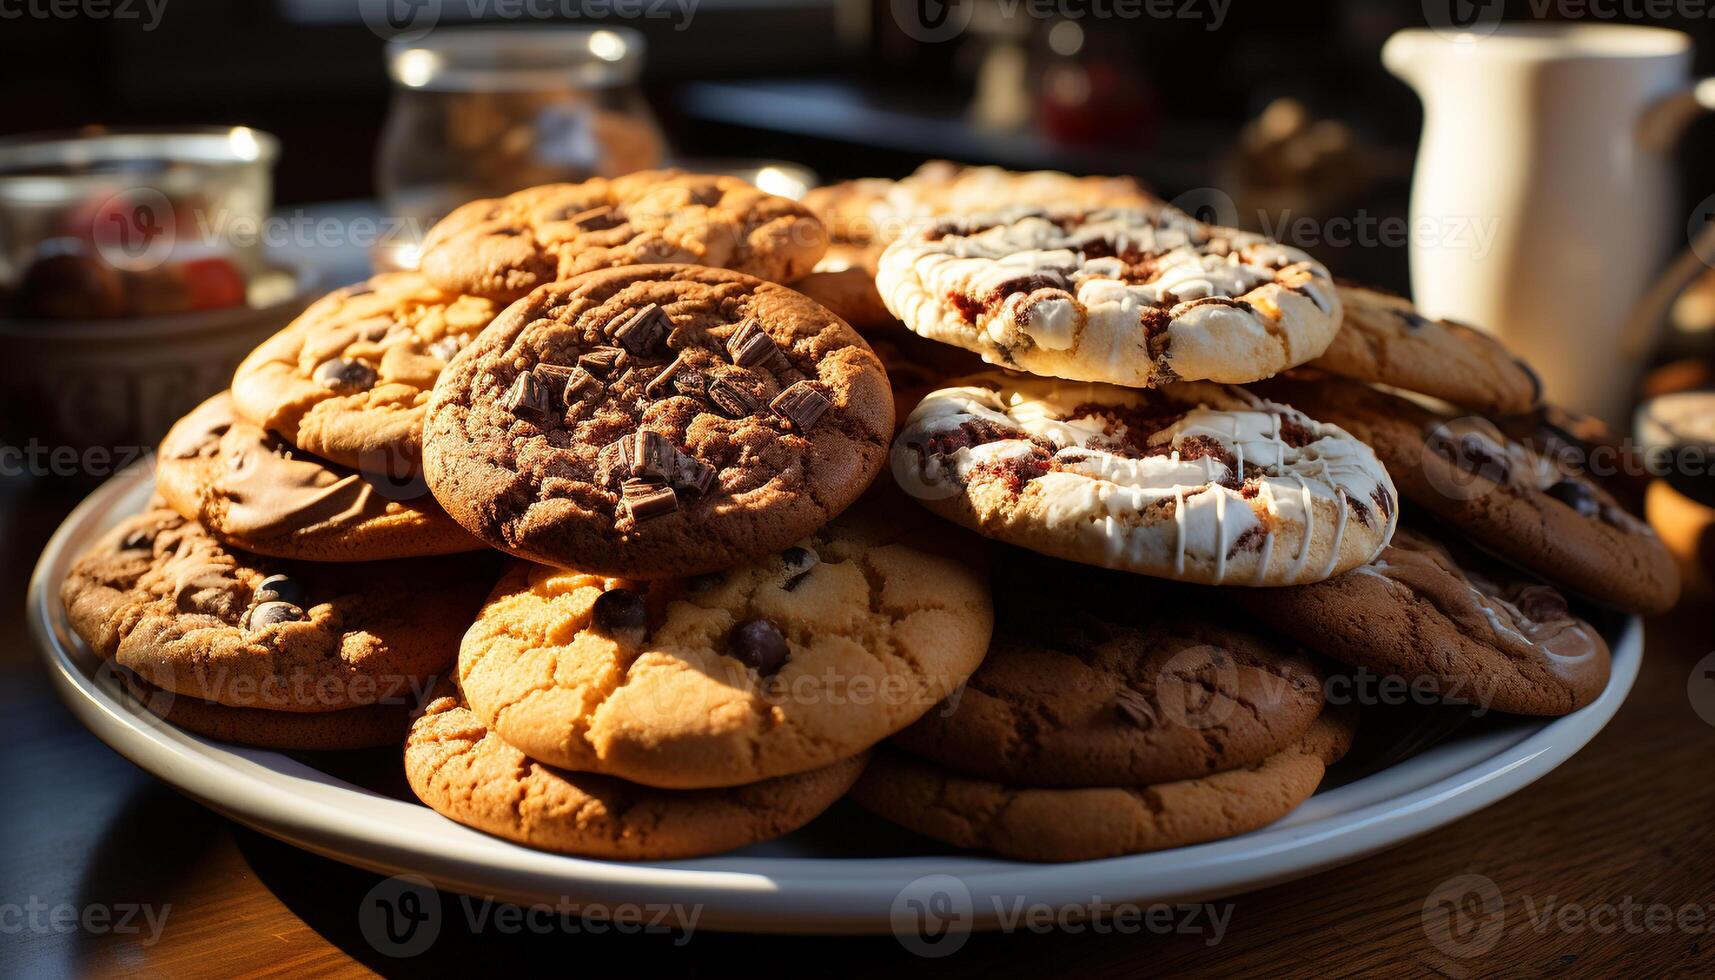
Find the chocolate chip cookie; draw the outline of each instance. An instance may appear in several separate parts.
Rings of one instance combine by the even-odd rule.
[[[557,769],[533,760],[494,734],[444,686],[413,725],[405,746],[405,770],[412,789],[426,805],[458,823],[535,848],[604,859],[663,860],[719,853],[777,837],[802,827],[843,796],[865,765],[865,755],[848,758],[818,769],[729,788],[697,790],[663,790],[636,785],[612,777]]]
[[[360,561],[455,553],[484,547],[450,518],[424,489],[392,484],[380,477],[320,460],[288,445],[279,437],[237,417],[227,392],[209,399],[173,426],[161,445],[157,463],[157,489],[168,505],[225,543],[258,554],[303,560]]]
[[[717,570],[779,550],[824,524],[857,497],[881,468],[894,416],[886,375],[866,342],[829,312],[787,288],[726,270],[680,265],[609,269],[543,288],[501,315],[444,374],[431,400],[425,431],[425,469],[430,488],[452,516],[480,539],[521,557],[607,575],[655,579]]]
[[[599,269],[632,264],[688,263],[732,269],[775,282],[788,282],[809,273],[827,247],[826,230],[806,209],[791,200],[766,193],[738,178],[664,170],[637,172],[618,178],[534,187],[501,198],[475,201],[455,209],[425,235],[421,263],[423,274],[442,289],[509,302],[542,285]]]
[[[920,717],[965,681],[983,658],[993,621],[987,584],[955,530],[927,519],[900,521],[893,509],[864,507],[792,547],[719,574],[643,583],[519,563],[506,574],[461,643],[458,683],[476,716],[502,739],[543,763],[673,789],[731,786],[818,768],[860,752]]]
[[[260,708],[230,707],[198,698],[162,690],[124,670],[123,684],[142,706],[174,726],[222,742],[287,751],[339,751],[398,745],[407,733],[414,704],[408,700],[314,713],[272,710]]]
[[[1536,715],[1562,715],[1588,704],[1607,686],[1610,654],[1598,630],[1572,613],[1563,596],[1553,588],[1462,549],[1456,549],[1404,527],[1376,561],[1325,582],[1285,589],[1248,591],[1241,600],[1278,629],[1335,659],[1385,675],[1427,680],[1448,699],[1503,711]]]
[[[1342,430],[1235,387],[1190,382],[1149,390],[989,373],[928,395],[914,410],[895,443],[892,468],[898,483],[930,509],[990,537],[1070,560],[1202,584],[1273,586],[1322,580],[1375,558],[1392,533],[1397,509],[1393,483],[1370,449]]]
[[[1327,269],[1304,253],[1256,234],[1205,224],[1163,205],[1152,210],[1065,210],[1032,208],[930,220],[895,239],[880,258],[876,284],[889,310],[917,334],[977,352],[992,364],[1047,376],[1149,388],[1179,379],[1242,383],[1265,378],[1324,353],[1341,320],[1341,304]]]
[[[235,409],[249,421],[278,434],[295,447],[337,463],[402,479],[418,473],[423,407],[444,366],[500,309],[489,300],[442,291],[415,273],[389,273],[334,292],[313,304],[289,326],[257,347],[237,368],[232,387]]]
[[[1324,713],[1293,744],[1255,764],[1195,778],[1144,786],[1064,788],[1020,787],[957,774],[898,751],[879,751],[850,793],[855,801],[884,819],[953,846],[985,850],[1013,859],[1057,862],[1089,860],[1190,845],[1246,833],[1280,819],[1312,795],[1328,767],[1345,753],[1354,734],[1353,717],[1342,712]]]
[[[1433,320],[1420,315],[1408,300],[1369,288],[1344,283],[1337,287],[1343,313],[1340,328],[1324,353],[1307,365],[1353,379],[1387,385],[1436,397],[1460,406],[1488,413],[1509,414],[1528,411],[1541,399],[1541,383],[1532,369],[1492,336],[1467,325],[1449,320]]]
[[[1338,424],[1374,448],[1407,499],[1481,547],[1561,587],[1618,608],[1640,612],[1659,612],[1671,607],[1679,594],[1676,564],[1651,528],[1622,509],[1611,495],[1560,457],[1541,454],[1503,434],[1493,423],[1476,415],[1450,419],[1405,399],[1356,383],[1332,379],[1272,381],[1261,387],[1266,395]]]
[[[1192,778],[1256,763],[1286,748],[1304,734],[1323,708],[1323,675],[1314,662],[1239,624],[1209,596],[1161,585],[1140,591],[1135,576],[1013,552],[997,563],[995,590],[997,625],[987,658],[965,687],[894,738],[892,744],[956,772],[1025,787],[1138,785]]]
[[[436,676],[451,664],[460,637],[493,580],[493,563],[475,555],[355,564],[291,562],[259,558],[225,548],[193,522],[163,508],[128,518],[74,564],[60,590],[71,625],[99,656],[113,660],[156,687],[231,707],[297,712],[326,712],[373,705],[415,703]]]

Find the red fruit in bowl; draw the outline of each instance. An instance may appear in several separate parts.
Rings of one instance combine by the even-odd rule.
[[[183,276],[189,296],[190,308],[194,310],[211,310],[243,305],[247,300],[247,284],[244,276],[228,259],[217,257],[187,261],[183,266]]]

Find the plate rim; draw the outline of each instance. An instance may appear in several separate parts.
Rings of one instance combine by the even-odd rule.
[[[1629,616],[1614,645],[1611,682],[1593,704],[1562,718],[1528,720],[1468,741],[1495,751],[1425,783],[1340,812],[1314,816],[1318,802],[1380,789],[1424,758],[1419,756],[1318,794],[1287,819],[1238,837],[1173,850],[1064,864],[1035,864],[961,853],[851,858],[729,855],[670,862],[609,862],[537,851],[459,826],[412,801],[396,800],[326,775],[283,753],[228,745],[180,731],[115,698],[79,659],[93,657],[64,622],[58,587],[74,544],[98,532],[153,476],[143,462],[113,477],[78,505],[49,539],[29,580],[26,620],[59,695],[83,725],[122,756],[178,790],[247,827],[319,855],[381,874],[418,876],[449,892],[521,902],[702,905],[698,928],[719,931],[833,934],[896,934],[894,907],[906,890],[925,877],[951,874],[970,892],[970,912],[959,928],[999,929],[1003,907],[1019,900],[1058,907],[1124,901],[1140,904],[1210,900],[1302,877],[1372,855],[1462,818],[1524,788],[1566,761],[1607,725],[1635,682],[1642,654],[1642,618]],[[419,840],[400,834],[400,825],[368,812],[377,808],[402,816],[407,810],[429,815],[430,837]]]

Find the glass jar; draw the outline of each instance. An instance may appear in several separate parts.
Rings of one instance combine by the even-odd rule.
[[[386,214],[399,224],[376,259],[381,266],[408,267],[415,265],[415,242],[430,225],[458,205],[476,198],[497,196],[537,184],[614,176],[659,165],[666,151],[661,132],[637,86],[646,48],[643,36],[631,28],[444,28],[416,41],[389,41],[387,56],[395,91],[378,151],[377,182]]]

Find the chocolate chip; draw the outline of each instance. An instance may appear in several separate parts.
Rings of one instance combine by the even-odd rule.
[[[632,463],[632,448],[634,441],[631,436],[624,436],[605,446],[598,454],[596,477],[598,483],[602,485],[610,485],[617,480],[624,480],[630,478]]]
[[[1133,689],[1127,688],[1121,690],[1115,695],[1114,704],[1116,715],[1124,722],[1142,729],[1152,728],[1156,723],[1155,711],[1147,698]]]
[[[623,314],[608,325],[608,335],[633,355],[642,356],[653,350],[665,336],[670,326],[666,316],[657,304],[651,303],[627,316]]]
[[[282,602],[301,607],[304,603],[305,591],[302,585],[287,575],[277,574],[266,577],[258,586],[254,594],[254,600],[259,603]]]
[[[749,392],[722,377],[709,383],[706,394],[710,401],[724,414],[732,418],[741,418],[753,415],[760,409],[760,402]]]
[[[677,499],[673,489],[663,484],[635,478],[624,481],[621,491],[621,505],[635,524],[657,517],[672,513],[677,510]]]
[[[793,429],[801,434],[808,432],[831,405],[831,401],[810,382],[801,381],[792,385],[778,395],[770,404],[770,409],[784,418]]]
[[[782,562],[788,576],[781,587],[788,592],[794,590],[819,562],[819,556],[812,550],[799,546],[793,546],[781,553]]]
[[[626,353],[622,348],[607,346],[597,346],[580,355],[577,362],[578,366],[594,374],[605,377],[615,369],[624,365],[627,357]]]
[[[656,432],[640,429],[632,435],[629,454],[631,475],[655,482],[664,481],[676,472],[677,464],[676,458],[678,451],[669,438]]]
[[[683,395],[699,398],[706,397],[708,382],[707,377],[700,372],[690,371],[679,371],[672,380],[672,384],[676,391]]]
[[[120,550],[128,551],[135,550],[152,550],[155,537],[155,529],[147,528],[140,528],[127,533],[120,542],[119,546]]]
[[[789,652],[787,643],[779,628],[771,620],[757,618],[744,621],[736,625],[729,637],[729,654],[766,677],[777,673],[786,662]]]
[[[753,317],[742,322],[728,337],[725,346],[732,361],[736,366],[746,367],[771,363],[781,358],[781,353],[772,338],[763,330],[759,321]]]
[[[281,601],[269,601],[255,606],[246,617],[245,628],[251,631],[259,631],[281,623],[303,621],[308,617],[303,609],[289,602]]]
[[[1591,488],[1581,481],[1569,478],[1563,479],[1547,488],[1546,493],[1551,497],[1569,506],[1581,516],[1586,517],[1596,516],[1600,508],[1600,504]]]
[[[542,420],[557,415],[554,397],[532,372],[527,371],[519,374],[502,399],[502,405],[507,411],[519,416],[530,415]]]
[[[566,405],[570,406],[579,402],[585,398],[602,392],[604,387],[601,381],[592,373],[580,366],[571,371],[562,387],[562,399]]]
[[[669,479],[671,484],[676,488],[700,495],[705,494],[713,483],[716,473],[714,468],[690,455],[677,451],[674,470]]]
[[[626,589],[614,589],[603,593],[595,599],[592,609],[592,625],[599,632],[618,639],[640,640],[647,625],[647,609],[643,597],[637,593]]]
[[[565,220],[587,231],[606,230],[622,224],[625,220],[613,206],[602,205],[569,216]]]
[[[376,371],[362,361],[333,358],[321,363],[314,371],[313,377],[321,386],[340,394],[350,394],[369,389],[378,378]]]

